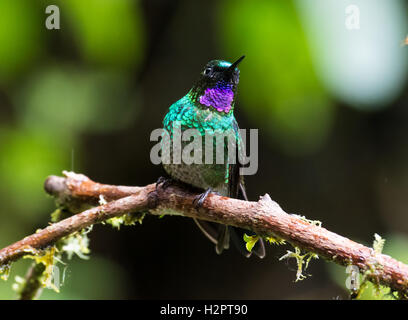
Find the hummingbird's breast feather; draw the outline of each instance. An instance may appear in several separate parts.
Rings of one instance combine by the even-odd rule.
[[[202,189],[211,188],[222,195],[228,196],[229,161],[228,156],[227,144],[224,139],[218,141],[223,144],[218,150],[224,150],[223,164],[217,161],[217,137],[218,133],[227,136],[231,135],[235,140],[240,141],[239,131],[237,129],[236,121],[232,113],[228,115],[216,112],[211,108],[205,109],[197,105],[186,96],[171,106],[163,121],[164,129],[168,132],[170,139],[168,140],[162,139],[162,150],[167,147],[170,151],[170,161],[163,163],[163,167],[170,176],[175,179]],[[201,137],[202,151],[200,164],[193,163],[189,164],[182,161],[177,163],[174,162],[174,154],[182,154],[183,148],[191,142],[181,140],[181,144],[173,143],[175,138],[175,130],[180,130],[182,135],[188,129],[196,129]],[[205,158],[205,142],[212,141],[213,146],[212,151],[212,162],[208,163]]]

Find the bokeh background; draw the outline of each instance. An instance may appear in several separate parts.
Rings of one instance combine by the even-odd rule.
[[[144,185],[155,181],[164,171],[150,162],[150,131],[159,127],[168,107],[187,92],[207,61],[213,59],[233,60],[243,54],[247,56],[242,65],[236,114],[241,128],[259,128],[259,172],[246,178],[249,197],[254,200],[266,192],[286,210],[322,221],[325,228],[371,246],[376,232],[386,239],[384,252],[408,264],[408,94],[407,89],[408,49],[402,44],[408,33],[408,6],[403,0],[251,0],[196,1],[178,0],[68,0],[60,1],[0,0],[0,248],[5,246],[47,225],[55,205],[42,189],[47,175],[73,170],[100,182],[127,185]],[[295,283],[296,263],[277,261],[290,247],[268,246],[266,259],[245,259],[232,249],[217,257],[213,247],[189,219],[178,217],[147,217],[141,226],[123,227],[118,231],[108,226],[96,225],[90,235],[90,260],[66,259],[65,281],[59,294],[46,289],[41,298],[64,299],[180,298],[285,299],[347,299],[345,268],[315,259],[308,268],[308,279]],[[15,275],[24,275],[30,260],[14,263],[9,281],[0,281],[0,299],[16,297],[11,288]],[[52,4],[60,6],[60,30],[47,30],[45,8]],[[350,30],[346,25],[348,5],[357,5],[360,28]],[[375,298],[368,290],[364,298]]]

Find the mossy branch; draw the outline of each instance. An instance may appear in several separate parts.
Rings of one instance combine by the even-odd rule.
[[[408,298],[408,266],[384,254],[332,232],[299,216],[286,213],[266,194],[256,202],[239,200],[211,194],[200,209],[196,209],[193,202],[197,194],[181,186],[173,185],[164,188],[151,184],[144,187],[132,187],[107,185],[94,182],[85,176],[65,171],[65,177],[50,176],[45,183],[45,190],[72,212],[78,212],[89,206],[95,206],[51,225],[5,248],[0,251],[0,266],[8,264],[27,254],[54,244],[61,238],[100,222],[127,214],[141,212],[156,215],[168,214],[201,219],[251,230],[263,237],[271,237],[285,240],[297,248],[316,254],[320,257],[344,266],[353,265],[371,282],[389,287],[393,291],[397,291],[400,298]],[[98,205],[102,195],[106,204]]]

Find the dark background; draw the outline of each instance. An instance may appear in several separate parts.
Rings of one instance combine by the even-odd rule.
[[[234,60],[244,53],[246,58],[241,65],[241,80],[235,113],[241,128],[259,128],[259,166],[257,175],[246,177],[248,195],[253,201],[266,192],[286,210],[322,222],[325,228],[370,246],[376,232],[386,239],[384,252],[408,263],[408,218],[407,209],[408,171],[407,48],[401,45],[408,31],[407,8],[404,1],[266,1],[183,1],[179,0],[125,1],[45,1],[1,0],[0,8],[0,248],[5,246],[46,225],[55,205],[42,189],[46,176],[68,170],[82,173],[99,182],[126,185],[145,185],[153,182],[165,172],[150,162],[150,131],[159,127],[168,107],[188,91],[207,61],[214,59]],[[307,272],[309,278],[295,283],[296,263],[277,261],[291,246],[268,246],[266,259],[245,259],[232,249],[219,256],[190,219],[167,216],[162,219],[148,215],[141,225],[116,230],[106,225],[95,226],[90,236],[90,260],[66,259],[65,282],[59,294],[46,289],[42,297],[60,299],[182,298],[265,299],[324,299],[347,298],[345,269],[320,260],[313,260]],[[0,299],[14,298],[11,286],[16,275],[24,275],[28,260],[15,263],[9,282],[0,282]],[[59,5],[61,16],[59,30],[47,30],[45,8],[51,4]],[[346,21],[351,15],[344,10],[353,3],[359,10],[360,29],[348,30]],[[376,298],[369,289],[363,298]]]

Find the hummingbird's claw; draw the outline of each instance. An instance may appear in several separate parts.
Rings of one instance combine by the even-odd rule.
[[[194,198],[193,203],[196,209],[197,209],[201,208],[205,200],[212,191],[211,187],[210,189],[209,187],[205,192],[195,197],[195,200]]]
[[[172,179],[161,176],[160,176],[157,181],[156,184],[156,191],[160,186],[162,189],[166,189],[169,185],[171,185],[173,181]]]
[[[160,184],[164,183],[165,179],[165,177],[161,176],[160,176],[156,182],[156,191],[157,189],[158,188]]]

